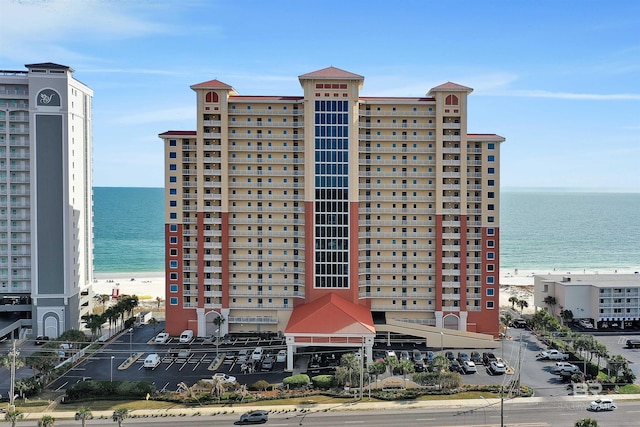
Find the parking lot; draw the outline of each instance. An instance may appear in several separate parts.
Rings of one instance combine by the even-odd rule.
[[[134,329],[132,333],[125,332],[99,352],[88,358],[52,384],[51,389],[63,389],[74,383],[88,378],[104,380],[143,380],[153,382],[159,390],[176,390],[181,382],[191,385],[202,379],[209,379],[216,373],[232,376],[240,383],[249,385],[264,379],[270,383],[279,383],[292,373],[285,372],[286,361],[277,359],[278,352],[286,348],[283,338],[260,339],[255,337],[232,338],[216,346],[214,341],[195,339],[189,343],[179,343],[177,337],[172,337],[165,343],[154,343],[155,333],[149,325]],[[502,341],[502,346],[494,350],[480,349],[443,349],[455,353],[492,352],[508,366],[505,375],[492,375],[484,364],[477,364],[477,373],[463,374],[463,383],[479,385],[486,384],[509,384],[513,379],[534,388],[537,396],[568,396],[567,385],[554,371],[555,361],[537,361],[536,355],[546,348],[529,330],[513,328],[509,332],[509,338]],[[330,373],[338,364],[342,354],[359,349],[330,349],[320,347],[301,349],[296,355],[296,372],[307,372],[311,375]],[[411,354],[415,348],[424,354],[430,351],[435,355],[441,354],[441,348],[428,348],[417,341],[402,342],[393,339],[389,346],[384,339],[376,340],[374,355],[380,355],[392,350],[400,357],[403,350]],[[608,346],[611,354],[622,354],[634,363],[640,363],[640,349],[625,349],[624,344],[629,335],[606,335],[595,337]],[[250,355],[256,347],[263,347],[262,357],[251,364],[252,369],[247,369],[247,364],[238,358],[240,351],[246,350]],[[153,369],[143,367],[145,356],[155,352],[161,357],[161,363]],[[140,354],[139,358],[125,369],[117,369],[132,354]],[[262,363],[268,354],[274,361],[269,369],[262,370]],[[212,365],[218,353],[226,355],[224,362],[219,366]]]

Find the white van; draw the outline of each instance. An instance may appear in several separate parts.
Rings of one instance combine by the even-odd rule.
[[[146,368],[153,369],[157,367],[161,363],[161,359],[157,353],[152,353],[154,354],[150,354],[145,358],[143,367],[144,366]]]
[[[192,341],[193,339],[194,334],[192,330],[184,330],[181,334],[179,338],[179,342],[182,343],[188,343]]]

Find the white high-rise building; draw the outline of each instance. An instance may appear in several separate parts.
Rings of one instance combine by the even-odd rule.
[[[12,337],[44,335],[56,337],[66,330],[80,328],[80,316],[90,313],[92,302],[93,263],[91,146],[92,142],[91,112],[93,91],[73,77],[74,70],[69,67],[52,63],[26,64],[27,71],[0,70],[0,336],[12,335]]]

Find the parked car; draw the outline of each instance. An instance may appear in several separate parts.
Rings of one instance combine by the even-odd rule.
[[[569,358],[569,354],[565,353],[563,353],[555,349],[550,349],[552,350],[543,351],[537,355],[538,360],[568,360]]]
[[[415,362],[419,361],[423,361],[424,357],[424,356],[420,350],[416,349],[414,349],[412,353],[412,357],[414,361]]]
[[[490,375],[501,375],[506,373],[506,367],[504,363],[496,360],[492,360],[487,368]]]
[[[157,353],[153,353],[148,355],[145,359],[143,364],[144,368],[151,369],[153,369],[160,365],[161,361],[161,359]]]
[[[396,351],[391,350],[387,350],[386,353],[385,357],[387,358],[390,357],[396,357],[397,359],[397,356],[395,352]]]
[[[241,415],[239,422],[243,424],[254,423],[266,423],[268,420],[268,412],[261,410],[255,410]]]
[[[276,356],[276,361],[279,362],[286,362],[287,355],[287,351],[283,349],[278,352]]]
[[[577,372],[581,370],[575,365],[571,363],[563,361],[558,361],[560,362],[556,362],[554,369],[556,373],[564,371],[573,372]]]
[[[214,380],[216,378],[220,380],[225,383],[235,383],[236,381],[236,377],[228,375],[224,373],[215,373],[213,376]]]
[[[633,348],[640,348],[640,340],[636,339],[630,339],[626,341],[626,347],[630,349]]]
[[[156,343],[165,343],[169,340],[170,336],[169,334],[165,332],[160,332],[156,337],[154,341]]]
[[[433,351],[427,351],[426,354],[425,358],[427,362],[432,362],[434,359],[435,355]]]
[[[263,360],[261,366],[261,371],[270,371],[273,369],[275,362],[273,358],[269,355],[267,355]]]
[[[51,339],[47,336],[39,335],[41,336],[37,336],[35,341],[35,345],[42,345],[49,341]]]
[[[462,352],[458,352],[457,359],[461,364],[465,361],[469,361],[470,359],[470,357],[468,353]]]
[[[449,370],[453,372],[464,373],[464,371],[461,364],[458,362],[459,361],[455,359],[450,362]]]
[[[598,399],[596,400],[591,402],[589,409],[593,411],[596,411],[607,410],[611,411],[617,408],[617,407],[615,403],[612,399]]]
[[[238,352],[237,361],[241,363],[247,362],[249,357],[249,351],[245,349],[243,349]]]
[[[410,360],[410,356],[408,351],[404,350],[400,352],[400,360]]]
[[[485,366],[489,366],[492,361],[496,361],[497,359],[494,353],[488,352],[486,352],[482,354],[483,363]]]
[[[484,362],[480,353],[476,351],[472,351],[470,357],[471,361],[473,361],[477,366],[477,364],[481,364]]]
[[[191,350],[187,348],[179,349],[178,356],[176,357],[184,359],[187,358],[191,355]]]
[[[594,327],[590,320],[586,319],[582,319],[580,320],[579,321],[579,325],[584,328],[587,329],[593,329]]]
[[[526,328],[527,326],[527,322],[523,319],[517,319],[513,321],[513,326],[516,328]]]
[[[425,370],[425,366],[424,359],[422,359],[414,361],[414,370],[417,372],[424,372]]]
[[[257,361],[261,360],[263,355],[263,348],[261,347],[256,347],[251,356],[252,360]]]
[[[462,364],[462,368],[465,374],[476,373],[477,369],[475,364],[473,361],[467,360],[469,361],[464,361]]]
[[[188,343],[192,341],[194,336],[193,330],[184,330],[181,334],[179,338],[179,342],[182,343]]]
[[[445,354],[445,356],[451,363],[454,359],[455,361],[455,356],[453,352],[449,351],[448,350]]]

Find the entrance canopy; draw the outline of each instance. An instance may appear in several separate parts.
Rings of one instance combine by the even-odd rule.
[[[376,333],[371,313],[368,307],[355,304],[335,294],[328,294],[312,302],[296,307],[293,311],[284,334],[286,339],[288,354],[288,370],[293,370],[293,352],[295,348],[309,346],[356,347],[364,346],[370,361],[371,359],[371,351]]]

